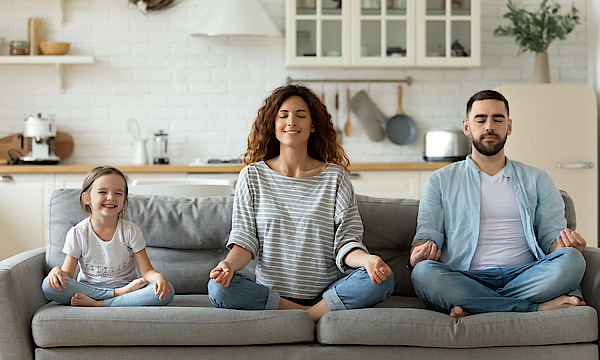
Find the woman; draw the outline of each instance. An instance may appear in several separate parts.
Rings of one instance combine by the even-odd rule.
[[[370,255],[362,242],[363,228],[347,169],[349,162],[343,149],[336,142],[336,134],[326,108],[312,91],[302,86],[291,85],[278,88],[265,100],[252,127],[244,160],[247,165],[240,173],[235,194],[231,233],[227,246],[231,252],[211,271],[208,289],[210,298],[215,307],[235,309],[305,309],[316,323],[328,311],[372,307],[393,293],[394,282],[391,268],[378,256]],[[254,257],[258,257],[255,282],[235,272],[243,269]],[[358,268],[342,279],[337,280],[339,272],[348,273],[352,268]]]

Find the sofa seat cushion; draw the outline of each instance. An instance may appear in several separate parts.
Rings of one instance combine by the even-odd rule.
[[[177,295],[169,306],[161,307],[83,308],[62,305],[52,302],[40,308],[32,319],[32,335],[37,346],[44,348],[66,346],[105,346],[176,345],[180,346],[193,345],[241,345],[310,342],[314,341],[314,323],[308,313],[302,310],[274,311],[244,311],[220,309],[214,308],[206,295]]]
[[[550,311],[523,313],[493,313],[472,315],[459,319],[454,319],[448,315],[424,309],[408,308],[387,308],[338,311],[325,314],[317,324],[317,338],[320,343],[327,344],[397,345],[442,348],[472,348],[502,346],[523,346],[579,343],[596,341],[598,337],[598,323],[596,310],[588,305]]]

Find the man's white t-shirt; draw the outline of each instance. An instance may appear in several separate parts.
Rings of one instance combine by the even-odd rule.
[[[146,246],[141,229],[135,224],[130,221],[122,219],[118,220],[116,231],[110,241],[105,241],[98,237],[92,228],[90,218],[86,218],[69,230],[66,236],[66,240],[62,252],[78,259],[80,270],[76,281],[99,287],[112,288],[124,286],[138,277],[136,270],[136,264],[133,254],[143,250]]]
[[[528,247],[515,193],[512,188],[508,177],[504,176],[504,168],[492,177],[480,170],[481,188],[480,227],[477,247],[471,262],[470,270],[479,270],[491,268],[505,268],[523,265],[535,261],[535,257]]]

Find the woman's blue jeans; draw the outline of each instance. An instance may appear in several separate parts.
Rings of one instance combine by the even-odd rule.
[[[581,252],[573,248],[561,248],[539,260],[522,266],[469,271],[455,270],[442,263],[428,260],[420,262],[415,266],[411,276],[413,286],[418,297],[427,308],[447,313],[456,305],[473,314],[492,312],[524,312],[537,311],[538,305],[566,294],[583,299],[579,286],[586,268],[586,262]]]
[[[175,293],[173,286],[169,283],[170,289],[169,295],[165,299],[160,300],[158,295],[154,293],[153,283],[148,284],[144,288],[119,296],[115,297],[113,289],[108,288],[96,287],[79,282],[66,276],[66,287],[58,291],[51,288],[48,284],[47,276],[42,283],[42,289],[47,299],[55,301],[61,304],[67,305],[71,305],[71,298],[77,293],[83,294],[95,300],[104,300],[104,307],[146,306],[159,306],[166,305],[172,302]]]
[[[330,284],[320,296],[309,302],[313,304],[323,298],[331,311],[366,308],[372,307],[383,301],[393,293],[395,285],[393,274],[380,284],[373,284],[365,268],[363,267],[355,270],[350,274]],[[224,287],[211,279],[208,284],[209,298],[215,307],[220,308],[246,310],[277,310],[279,306],[280,294],[275,290],[256,283],[244,275],[235,273],[228,287]]]

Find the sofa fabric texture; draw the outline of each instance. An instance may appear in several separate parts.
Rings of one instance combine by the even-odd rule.
[[[396,288],[394,294],[375,308],[326,313],[316,325],[305,311],[246,311],[215,309],[209,301],[206,287],[210,270],[226,256],[226,245],[231,225],[232,197],[218,197],[186,199],[161,196],[131,195],[125,216],[142,228],[150,259],[156,270],[164,274],[176,290],[175,301],[165,307],[99,308],[77,308],[46,301],[39,285],[50,268],[63,263],[62,249],[67,231],[86,216],[79,210],[79,189],[55,190],[48,209],[47,248],[33,250],[0,262],[0,319],[5,325],[0,331],[0,359],[107,359],[219,358],[228,356],[252,359],[279,358],[329,358],[333,359],[438,357],[448,359],[504,359],[508,357],[534,359],[560,359],[568,356],[583,359],[598,359],[598,311],[600,304],[600,249],[587,249],[583,252],[589,265],[581,286],[589,306],[534,313],[494,313],[474,315],[459,319],[425,309],[416,297],[406,268],[411,241],[415,234],[418,200],[377,198],[357,195],[358,208],[365,228],[364,242],[370,252],[381,256],[394,270]],[[572,200],[564,193],[569,225],[575,224]],[[252,261],[243,273],[254,278]]]

